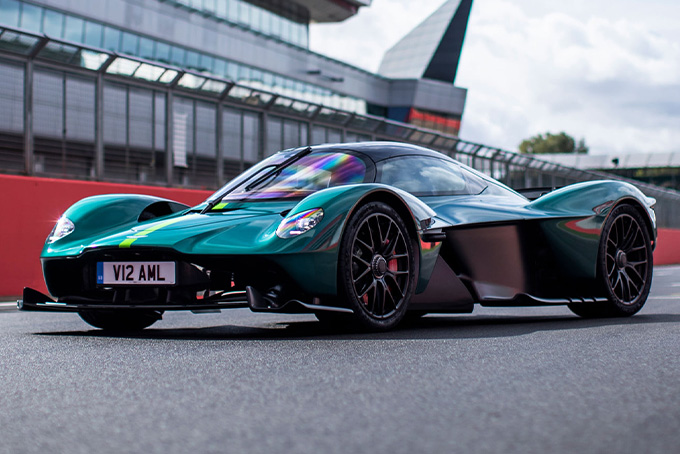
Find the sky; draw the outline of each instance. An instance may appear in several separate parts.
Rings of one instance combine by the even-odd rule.
[[[460,138],[515,151],[522,140],[540,133],[564,131],[577,139],[584,138],[592,154],[618,154],[680,151],[680,0],[474,0],[455,85],[468,90]],[[376,73],[385,51],[443,4],[445,0],[374,0],[370,7],[360,9],[357,15],[339,24],[315,24],[310,27],[310,46],[313,50]]]

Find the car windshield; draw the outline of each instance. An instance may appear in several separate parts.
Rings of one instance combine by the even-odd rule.
[[[419,197],[426,196],[444,196],[474,194],[480,194],[488,185],[485,181],[474,175],[467,172],[458,164],[444,159],[427,156],[416,156],[401,156],[384,160],[377,163],[377,181],[381,183],[399,188]]]
[[[228,193],[221,201],[252,199],[272,199],[304,197],[312,193],[325,188],[343,185],[362,183],[367,181],[367,177],[372,177],[368,171],[366,162],[358,156],[345,152],[314,152],[304,156],[277,171],[275,167],[294,155],[295,150],[278,153],[256,165],[241,176],[234,179],[213,195],[209,201],[222,194]]]

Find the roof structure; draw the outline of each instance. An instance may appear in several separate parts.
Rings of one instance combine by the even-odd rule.
[[[454,83],[473,0],[447,0],[444,4],[385,53],[378,72],[382,76],[395,79],[418,79],[423,78]]]
[[[372,0],[293,0],[298,4],[308,9],[311,21],[319,23],[328,22],[340,22],[352,16],[357,13],[359,8],[365,6],[370,6]]]

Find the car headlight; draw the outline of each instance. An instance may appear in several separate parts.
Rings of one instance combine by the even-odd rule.
[[[324,213],[320,207],[315,209],[307,210],[287,217],[281,222],[276,231],[277,236],[282,239],[289,238],[305,233],[313,228],[322,220]]]
[[[74,224],[66,217],[62,216],[58,221],[47,239],[47,243],[52,243],[68,235],[74,231]]]

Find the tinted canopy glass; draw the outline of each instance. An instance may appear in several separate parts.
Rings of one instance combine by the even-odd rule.
[[[217,192],[214,197],[227,191],[232,190],[223,200],[295,198],[304,197],[319,190],[331,187],[368,182],[373,180],[373,173],[371,165],[356,155],[348,152],[315,152],[305,156],[285,167],[277,170],[277,166],[293,155],[294,151],[288,152],[284,151],[276,154],[258,164],[240,177],[233,180]],[[258,181],[268,173],[272,174],[262,181]],[[252,188],[253,182],[257,182]]]
[[[484,190],[487,184],[484,180],[468,172],[464,168],[457,164],[444,159],[422,156],[401,156],[382,161],[377,164],[377,182],[393,186],[418,196],[477,194]]]

